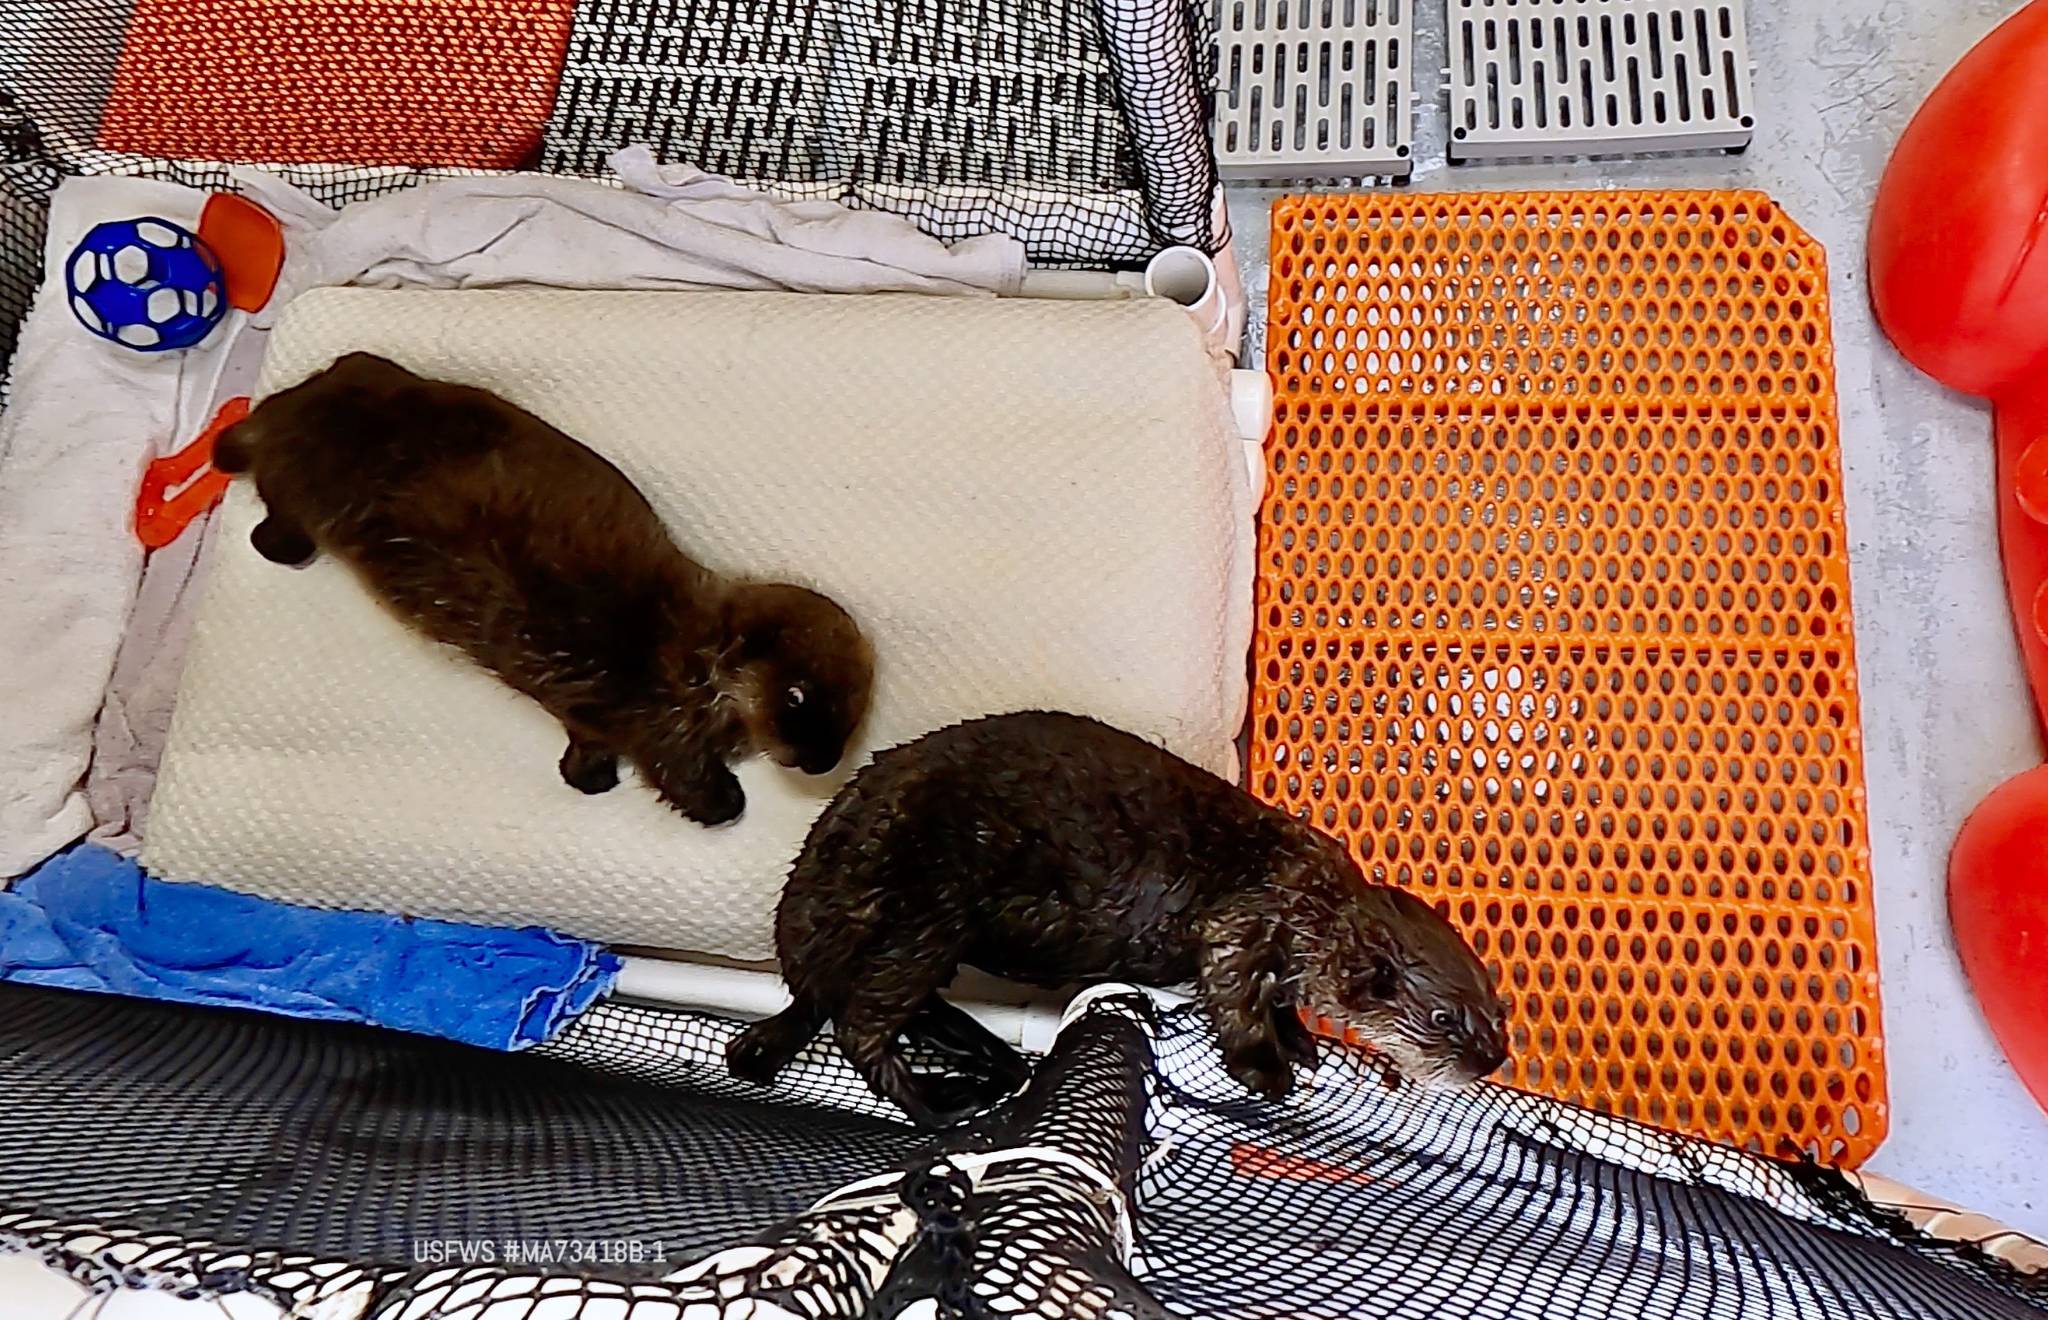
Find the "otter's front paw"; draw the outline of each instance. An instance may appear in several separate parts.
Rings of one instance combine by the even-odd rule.
[[[720,825],[736,820],[743,814],[746,804],[745,794],[736,776],[721,766],[720,771],[700,783],[690,785],[687,791],[670,796],[670,801],[688,817],[706,826]]]
[[[1284,1006],[1275,1010],[1274,1021],[1274,1038],[1282,1057],[1289,1063],[1297,1067],[1313,1071],[1319,1067],[1319,1050],[1313,1035],[1296,1010]]]
[[[1226,1052],[1224,1061],[1230,1074],[1249,1090],[1270,1100],[1283,1100],[1293,1089],[1294,1082],[1292,1068],[1281,1056],[1279,1049],[1272,1042],[1262,1042],[1258,1045]]]
[[[559,761],[559,771],[566,784],[587,795],[601,794],[615,788],[619,781],[618,757],[613,752],[593,744],[572,740]]]

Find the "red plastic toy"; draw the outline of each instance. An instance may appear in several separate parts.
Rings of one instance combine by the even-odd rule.
[[[201,434],[179,451],[153,460],[145,471],[138,492],[134,525],[139,540],[151,550],[170,544],[198,517],[224,496],[230,479],[210,466],[215,439],[228,427],[248,416],[250,399],[238,396],[223,403]],[[198,235],[221,260],[227,299],[232,307],[253,312],[265,306],[273,294],[285,258],[282,224],[263,207],[232,193],[213,193],[203,207]]]
[[[201,434],[179,451],[152,461],[146,469],[139,490],[134,522],[138,538],[147,549],[158,549],[173,542],[192,521],[223,497],[231,478],[211,466],[213,447],[219,435],[249,414],[251,401],[248,397],[234,397],[223,404]]]
[[[1941,83],[1907,129],[1881,182],[1870,237],[1870,276],[1878,318],[1891,338],[1915,365],[1954,388],[1990,399],[1995,407],[2000,535],[2008,588],[2038,715],[2048,725],[2048,0],[2034,0],[1973,49]],[[2048,765],[2019,775],[1994,792],[1966,821],[1950,859],[1950,915],[1965,968],[2000,1044],[2038,1103],[2048,1110]]]

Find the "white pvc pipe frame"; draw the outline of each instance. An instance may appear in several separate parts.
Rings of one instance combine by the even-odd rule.
[[[1184,308],[1207,340],[1220,338],[1226,334],[1228,310],[1217,268],[1211,257],[1194,247],[1181,246],[1166,248],[1154,256],[1144,271],[1143,286],[1146,294],[1169,299]]]
[[[1213,358],[1234,365],[1245,322],[1244,293],[1232,250],[1228,246],[1213,258],[1195,247],[1180,246],[1164,249],[1151,260],[1143,274],[1055,270],[1028,272],[1017,297],[1061,300],[1113,299],[1137,293],[1167,298],[1189,312]],[[1253,500],[1262,498],[1266,469],[1263,446],[1271,424],[1274,397],[1271,379],[1264,370],[1232,367],[1227,370],[1227,389],[1234,428],[1244,444]]]
[[[792,999],[783,980],[771,971],[675,961],[639,956],[625,956],[613,993],[617,998],[656,1006],[706,1011],[746,1019],[766,1018],[788,1006]],[[1038,996],[1025,1003],[1008,1003],[949,995],[950,1000],[1012,1046],[1039,1054],[1049,1051],[1070,1003],[1053,996]],[[1174,990],[1145,990],[1156,1001],[1169,1006],[1187,1002],[1187,996]]]

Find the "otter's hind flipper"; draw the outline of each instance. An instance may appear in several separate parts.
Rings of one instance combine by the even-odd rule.
[[[990,1108],[1009,1097],[1011,1089],[987,1078],[916,1072],[909,1065],[900,1051],[893,1044],[858,1068],[875,1094],[897,1105],[914,1124],[929,1131],[950,1127]]]
[[[989,1079],[910,1072],[914,1100],[898,1102],[918,1125],[930,1130],[939,1130],[953,1126],[995,1107],[1009,1098],[1013,1089]]]
[[[963,1010],[936,994],[929,996],[906,1030],[918,1043],[941,1058],[1001,1086],[1006,1092],[1018,1089],[1030,1079],[1032,1069],[1019,1052]]]
[[[782,1012],[752,1025],[729,1042],[726,1051],[728,1070],[734,1078],[766,1086],[795,1059],[824,1026],[828,1016],[811,1001],[799,998]]]

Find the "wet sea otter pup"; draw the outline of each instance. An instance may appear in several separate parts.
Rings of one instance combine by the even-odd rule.
[[[1402,1074],[1428,1084],[1461,1084],[1492,1072],[1508,1057],[1502,1007],[1486,969],[1455,930],[1427,904],[1402,891],[1368,885],[1343,848],[1325,835],[1142,739],[1079,716],[1029,712],[960,723],[883,753],[845,786],[815,824],[787,882],[777,913],[777,950],[795,1002],[785,1011],[744,1031],[727,1051],[733,1074],[766,1083],[830,1020],[841,1049],[874,1090],[927,1127],[954,1121],[1021,1083],[1025,1066],[1010,1048],[938,995],[962,965],[1041,986],[1112,978],[1164,986],[1194,981],[1232,1074],[1254,1092],[1276,1098],[1290,1091],[1294,1066],[1314,1067],[1317,1049],[1297,1013],[1305,1008],[1351,1026],[1383,1051]],[[913,1073],[899,1049],[905,1033],[984,1081]]]
[[[616,467],[578,441],[485,390],[428,380],[374,355],[357,353],[266,401],[220,438],[213,461],[223,472],[251,472],[268,514],[250,535],[257,552],[277,563],[300,564],[324,550],[349,563],[375,596],[418,632],[460,651],[545,708],[568,732],[560,776],[586,794],[611,789],[624,755],[667,804],[707,825],[741,815],[745,795],[728,762],[757,751],[812,774],[832,770],[866,711],[873,669],[869,646],[851,617],[831,600],[799,586],[731,581],[696,563],[677,546],[646,499]]]

